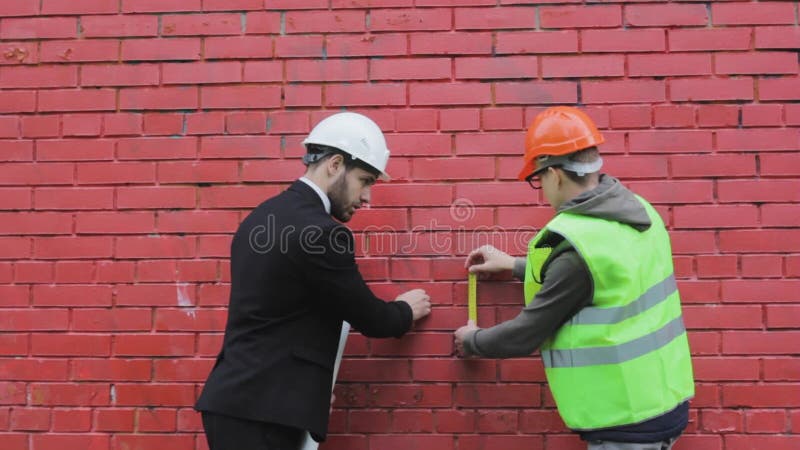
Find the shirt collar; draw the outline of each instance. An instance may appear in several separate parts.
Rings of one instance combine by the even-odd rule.
[[[304,176],[298,179],[305,183],[313,189],[317,193],[321,200],[323,204],[325,210],[329,215],[331,211],[331,205],[330,200],[328,197],[319,186],[309,179]]]

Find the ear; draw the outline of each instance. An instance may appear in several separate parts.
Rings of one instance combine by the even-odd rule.
[[[327,170],[329,176],[333,177],[339,173],[341,168],[344,167],[344,160],[342,155],[337,154],[329,158],[326,165]]]

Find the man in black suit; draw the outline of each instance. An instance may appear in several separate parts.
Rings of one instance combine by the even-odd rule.
[[[231,290],[228,319],[222,348],[195,408],[201,412],[210,450],[297,450],[306,429],[316,441],[325,440],[330,410],[333,369],[343,320],[367,337],[400,337],[410,329],[414,321],[430,314],[430,299],[424,290],[417,289],[403,293],[394,301],[386,302],[376,297],[362,279],[355,261],[352,232],[344,225],[362,205],[370,201],[370,188],[378,178],[388,178],[385,169],[389,154],[383,135],[377,125],[365,116],[353,113],[338,113],[320,122],[304,142],[307,152],[303,160],[308,167],[305,175],[280,194],[263,202],[244,219],[234,236],[231,248]]]

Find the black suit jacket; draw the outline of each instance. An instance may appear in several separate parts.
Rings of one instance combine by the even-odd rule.
[[[358,271],[353,252],[353,235],[349,229],[331,218],[316,192],[302,181],[296,181],[284,192],[262,203],[245,218],[235,234],[231,248],[231,295],[223,346],[195,407],[199,410],[259,421],[282,424],[310,431],[315,440],[324,440],[327,432],[333,369],[342,322],[346,320],[361,333],[370,337],[400,337],[412,327],[411,308],[405,302],[385,302],[373,295]]]

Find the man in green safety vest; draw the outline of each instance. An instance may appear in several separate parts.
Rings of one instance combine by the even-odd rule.
[[[509,271],[524,282],[525,306],[516,318],[483,330],[471,322],[455,331],[455,345],[460,355],[502,358],[525,356],[540,348],[549,385],[564,423],[588,443],[588,450],[669,450],[688,423],[688,401],[694,394],[693,373],[673,267],[669,236],[659,215],[647,201],[629,191],[615,178],[598,172],[603,164],[597,148],[604,140],[591,119],[579,109],[561,106],[549,108],[537,116],[527,132],[524,166],[518,178],[541,190],[557,214],[530,242],[527,258],[515,258],[489,245],[474,250],[465,261],[470,272],[481,274]]]

